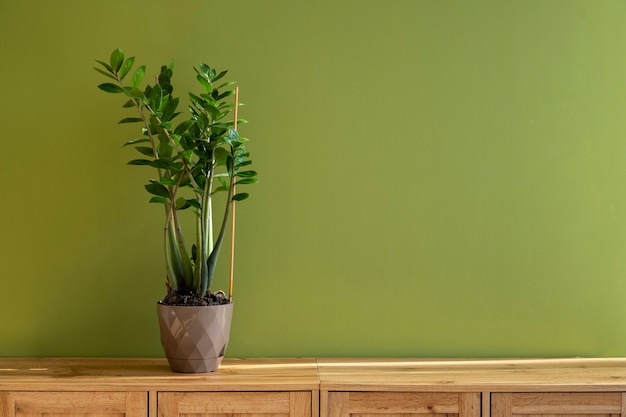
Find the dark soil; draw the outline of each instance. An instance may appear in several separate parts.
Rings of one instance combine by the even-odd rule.
[[[183,306],[201,306],[214,305],[229,304],[230,301],[223,291],[216,291],[215,293],[207,292],[204,297],[200,297],[189,290],[178,290],[170,293],[161,301],[158,303],[166,305]]]

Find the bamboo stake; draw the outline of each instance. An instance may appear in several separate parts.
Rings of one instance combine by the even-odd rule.
[[[233,291],[234,269],[235,240],[235,223],[236,205],[236,201],[231,201],[231,237],[230,260],[230,268],[229,291],[229,299],[231,304],[233,299]],[[237,130],[238,108],[239,104],[239,87],[236,85],[235,90],[234,122],[233,128],[236,132]],[[234,196],[236,193],[234,182],[232,195]]]

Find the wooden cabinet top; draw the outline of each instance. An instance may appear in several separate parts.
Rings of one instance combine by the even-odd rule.
[[[256,391],[313,390],[320,388],[315,359],[224,359],[218,372],[199,374],[172,373],[165,359],[78,358],[0,358],[0,390],[56,390],[114,390],[118,391],[133,390],[184,391]]]
[[[488,391],[492,392],[527,391],[626,391],[626,358],[573,358],[569,359],[373,359],[318,359],[321,388],[325,390],[375,391],[468,391],[473,392]]]
[[[165,359],[71,358],[0,358],[0,391],[14,390],[54,391],[75,390],[154,391],[288,391],[309,390],[336,391],[464,391],[474,392],[567,391],[626,391],[626,358],[548,359],[351,359],[342,358],[326,359],[225,359],[217,372],[206,374],[178,374],[171,371]]]

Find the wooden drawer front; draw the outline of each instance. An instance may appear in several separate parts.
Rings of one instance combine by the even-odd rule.
[[[625,394],[621,393],[492,393],[491,398],[491,417],[500,417],[529,416],[538,417],[567,416],[626,417],[625,408]]]
[[[165,392],[158,394],[158,417],[312,417],[312,392]]]
[[[380,417],[384,416],[395,417],[418,417],[423,416],[432,417],[436,416],[459,417],[480,417],[481,410],[480,393],[433,393],[377,392],[330,392],[328,403],[328,417]]]
[[[0,392],[0,416],[5,417],[148,417],[148,392]]]

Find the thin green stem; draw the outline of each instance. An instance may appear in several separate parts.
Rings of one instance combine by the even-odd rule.
[[[235,152],[234,148],[231,148],[231,155],[233,159],[233,166],[229,171],[229,187],[222,220],[219,233],[216,240],[215,245],[209,256],[207,261],[209,276],[207,286],[212,283],[213,278],[222,243],[224,238],[230,212],[230,208],[232,203],[232,199],[234,192],[235,175],[234,168]]]

